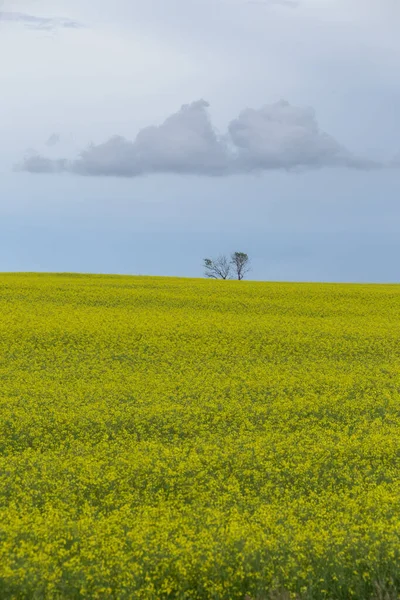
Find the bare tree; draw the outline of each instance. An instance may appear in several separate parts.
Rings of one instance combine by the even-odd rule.
[[[206,258],[204,261],[205,275],[210,278],[217,279],[221,279],[225,280],[230,278],[232,266],[232,263],[228,260],[226,256],[222,255],[215,259]]]
[[[235,272],[236,276],[238,280],[242,280],[247,273],[251,270],[250,260],[247,254],[242,252],[234,252],[231,256],[231,264]]]

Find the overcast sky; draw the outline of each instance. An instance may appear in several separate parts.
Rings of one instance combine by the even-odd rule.
[[[254,279],[323,281],[396,282],[400,280],[400,83],[397,75],[400,67],[399,0],[112,0],[0,0],[0,271],[65,271],[202,276],[202,258],[236,250],[248,252],[252,258]]]

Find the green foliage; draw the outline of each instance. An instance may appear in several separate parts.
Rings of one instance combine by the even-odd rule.
[[[234,252],[231,256],[231,263],[233,267],[236,274],[236,278],[241,281],[245,276],[251,269],[250,264],[250,260],[247,254],[242,252]]]
[[[106,276],[40,275],[0,275],[0,598],[31,599],[69,598],[164,599],[341,599],[397,599],[400,592],[399,550],[400,518],[400,287],[392,286],[292,284]]]

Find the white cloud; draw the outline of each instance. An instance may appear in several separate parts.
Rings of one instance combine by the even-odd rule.
[[[27,13],[7,11],[0,11],[0,22],[5,22],[22,24],[29,28],[44,30],[53,30],[59,28],[73,28],[73,29],[82,27],[82,24],[72,19],[59,17],[56,18],[35,16]]]
[[[89,146],[76,160],[52,159],[36,154],[26,156],[17,169],[35,173],[67,171],[84,175],[100,176],[104,175],[131,177],[152,173],[167,173],[217,175],[278,169],[314,168],[340,166],[365,169],[378,167],[378,163],[355,156],[328,134],[320,130],[313,109],[296,107],[283,100],[259,109],[245,109],[229,125],[226,135],[219,135],[210,121],[207,110],[209,104],[202,99],[189,105],[185,105],[176,113],[167,118],[160,126],[151,126],[140,130],[135,140],[130,141],[121,136],[114,136],[103,143]]]
[[[372,166],[372,161],[361,159],[354,156],[331,136],[319,129],[314,110],[310,108],[293,107],[289,102],[282,100],[274,104],[267,105],[257,110],[248,108],[242,111],[238,117],[230,123],[229,128],[230,139],[237,150],[240,167],[250,171],[272,169],[289,169],[303,167],[344,166],[348,167],[367,168]]]
[[[322,129],[334,134],[343,145],[361,154],[388,157],[394,152],[397,118],[393,99],[398,96],[397,73],[400,55],[399,37],[393,35],[398,13],[394,0],[383,0],[375,4],[370,0],[300,0],[298,8],[276,6],[268,0],[254,0],[257,4],[242,0],[153,0],[147,3],[137,0],[118,0],[114,2],[81,0],[11,0],[9,10],[56,18],[69,15],[91,26],[76,31],[58,30],[57,36],[27,35],[24,27],[1,27],[0,54],[7,56],[0,73],[1,111],[9,117],[2,127],[2,139],[13,162],[33,140],[40,140],[43,132],[61,131],[63,138],[74,133],[78,148],[84,148],[87,141],[93,140],[97,146],[119,132],[130,143],[145,124],[159,123],[179,105],[182,98],[208,98],[213,104],[213,120],[222,131],[228,129],[228,115],[236,116],[244,105],[258,106],[260,97],[269,104],[281,96],[291,99],[296,106],[311,103],[318,107],[318,119]],[[57,145],[58,155],[70,157]],[[26,110],[26,98],[29,94],[29,111]],[[54,156],[39,147],[41,154]]]

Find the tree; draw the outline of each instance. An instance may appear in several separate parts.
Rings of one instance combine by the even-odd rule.
[[[205,276],[214,279],[224,279],[222,280],[230,279],[233,271],[237,280],[242,280],[251,269],[250,260],[247,254],[242,252],[233,252],[229,261],[225,255],[221,255],[216,259],[212,259],[208,258],[204,259]]]
[[[232,265],[225,255],[221,255],[215,259],[206,258],[204,261],[205,275],[210,278],[217,279],[221,279],[225,280],[230,278],[231,273]]]
[[[242,280],[247,273],[251,270],[250,260],[247,254],[242,252],[234,252],[231,256],[231,264],[235,272],[236,276],[238,280]]]

